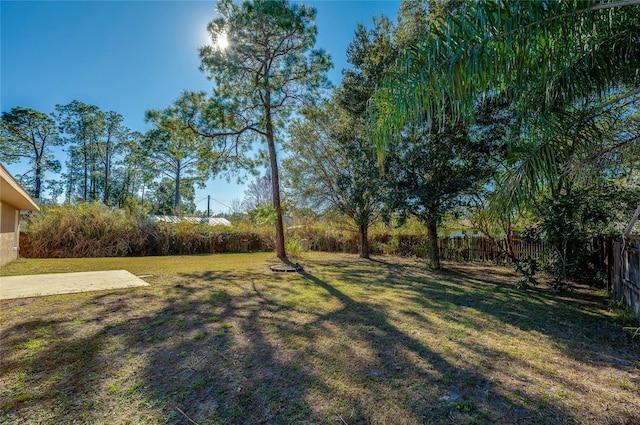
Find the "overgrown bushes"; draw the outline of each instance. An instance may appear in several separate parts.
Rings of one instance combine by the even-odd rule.
[[[100,203],[88,203],[77,206],[61,206],[43,207],[41,211],[30,217],[21,235],[21,256],[36,258],[133,256],[259,251],[272,249],[273,243],[269,236],[251,232],[234,230],[226,227],[216,227],[187,223],[152,223],[144,216],[133,215],[123,210],[112,210]]]
[[[212,253],[272,251],[275,245],[272,225],[258,226],[244,222],[233,227],[201,225],[186,222],[178,223],[153,223],[143,213],[135,214],[122,209],[111,209],[100,203],[89,203],[76,206],[46,206],[38,213],[33,214],[24,226],[21,236],[21,256],[33,258],[181,255]],[[293,258],[306,250],[333,252],[358,253],[358,233],[343,226],[323,224],[290,227],[286,232],[287,250]],[[387,254],[400,256],[426,258],[428,242],[426,234],[408,234],[405,228],[398,229],[378,227],[369,232],[370,253],[375,254]],[[474,260],[470,255],[471,245],[467,246],[467,239],[461,248],[445,239],[441,241],[441,254],[444,258],[456,260]],[[523,247],[522,254],[531,256]],[[489,254],[484,260],[491,260]]]
[[[122,209],[111,209],[100,203],[88,203],[77,206],[44,206],[41,211],[30,216],[21,233],[21,256],[31,258],[134,256],[266,251],[275,249],[271,226],[248,226],[244,223],[232,228],[221,226],[212,226],[188,223],[152,223],[144,214],[134,214]],[[292,254],[307,250],[358,253],[358,237],[355,231],[323,225],[311,226],[298,226],[287,230],[288,247]],[[387,254],[423,257],[426,236],[397,233],[392,234],[378,231],[370,235],[371,253],[376,254]]]
[[[123,210],[110,210],[100,203],[94,203],[75,206],[69,206],[43,207],[41,212],[32,215],[29,219],[20,241],[21,251],[21,256],[28,257],[90,257],[138,255],[145,251],[148,235],[141,223]]]

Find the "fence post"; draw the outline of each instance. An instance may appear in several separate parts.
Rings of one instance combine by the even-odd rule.
[[[614,264],[613,257],[613,237],[609,236],[605,238],[605,248],[606,252],[605,255],[605,259],[607,275],[607,289],[610,293],[612,291],[613,279],[613,268]]]
[[[612,295],[615,300],[619,299],[618,298],[619,290],[619,286],[621,263],[621,244],[619,240],[616,240],[613,245],[613,255],[612,286]]]

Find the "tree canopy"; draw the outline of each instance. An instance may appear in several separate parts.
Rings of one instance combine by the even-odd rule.
[[[640,65],[640,1],[599,1],[536,2],[482,1],[464,3],[450,13],[436,18],[422,38],[407,45],[398,61],[376,93],[371,105],[371,129],[379,153],[383,158],[390,140],[398,136],[407,120],[446,120],[448,116],[469,123],[474,122],[474,105],[485,96],[498,94],[513,103],[516,120],[510,135],[516,142],[524,140],[530,147],[526,155],[520,155],[516,174],[527,177],[531,183],[556,173],[562,160],[556,155],[562,150],[554,143],[563,138],[585,145],[602,138],[602,132],[595,120],[614,114],[638,99],[640,75],[636,72]],[[618,147],[639,142],[637,134],[629,138],[618,141]],[[510,188],[517,192],[521,181],[517,178]],[[520,188],[521,198],[527,186]]]
[[[219,125],[222,131],[206,132],[207,136],[215,138],[228,134],[256,138],[266,142],[271,173],[273,205],[277,215],[276,226],[276,251],[279,258],[286,258],[276,144],[286,119],[298,108],[311,101],[322,88],[328,87],[326,72],[332,66],[330,58],[324,51],[314,49],[317,31],[314,21],[315,10],[305,5],[291,4],[285,0],[266,1],[254,0],[236,4],[231,0],[220,0],[217,5],[218,17],[209,23],[208,28],[212,44],[200,48],[201,68],[215,84],[211,101],[223,112]],[[218,43],[219,39],[226,39],[226,47]]]
[[[27,174],[32,174],[31,178],[25,180],[32,182],[32,193],[35,198],[41,198],[44,179],[46,171],[52,171],[56,172],[60,170],[60,164],[53,155],[51,147],[62,144],[53,118],[41,112],[25,107],[13,107],[10,112],[3,112],[0,121],[0,160],[11,163],[26,159],[32,168]]]
[[[288,186],[293,197],[300,204],[327,215],[338,214],[351,220],[358,230],[360,254],[363,258],[369,258],[368,227],[379,217],[385,192],[376,162],[363,128],[354,124],[355,120],[333,99],[318,107],[305,110],[304,118],[294,120],[290,127],[290,137],[286,145],[289,156],[284,162]]]

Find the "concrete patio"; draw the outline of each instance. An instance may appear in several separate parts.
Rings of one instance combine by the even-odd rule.
[[[0,277],[0,300],[62,294],[129,288],[145,286],[150,285],[126,270],[114,270],[112,271],[101,271],[70,273],[64,273]]]

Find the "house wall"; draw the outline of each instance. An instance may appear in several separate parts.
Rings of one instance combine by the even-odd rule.
[[[18,254],[19,232],[18,234],[19,212],[14,206],[0,202],[0,266],[17,258]]]

